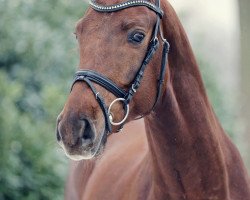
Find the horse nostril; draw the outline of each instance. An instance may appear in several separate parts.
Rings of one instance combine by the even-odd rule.
[[[82,135],[81,138],[82,142],[82,146],[84,146],[85,147],[90,145],[93,144],[94,134],[94,133],[91,126],[89,121],[88,120],[84,120],[84,123],[85,125],[82,131]]]
[[[59,114],[57,118],[56,125],[56,138],[59,143],[62,139],[62,137],[59,131],[58,127],[62,117],[62,114]]]
[[[60,144],[65,146],[68,150],[73,151],[82,148],[82,150],[87,150],[93,146],[93,142],[95,138],[95,134],[94,129],[91,125],[92,125],[90,120],[86,119],[78,119],[74,118],[67,119],[60,121],[57,122],[56,134],[56,138],[59,143]]]
[[[60,134],[58,128],[56,131],[56,137],[58,142],[59,142],[63,139],[62,138]]]

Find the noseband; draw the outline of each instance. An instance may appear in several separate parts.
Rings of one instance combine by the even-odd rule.
[[[94,71],[90,70],[81,70],[76,72],[74,80],[72,85],[71,90],[76,82],[80,81],[84,81],[89,87],[93,93],[103,112],[105,120],[105,128],[107,133],[111,133],[112,131],[111,125],[120,126],[120,130],[122,129],[125,122],[128,116],[129,112],[129,103],[139,87],[145,70],[147,65],[150,61],[157,50],[159,45],[158,34],[160,31],[160,35],[163,42],[163,46],[161,66],[160,74],[158,79],[157,92],[156,100],[155,101],[150,112],[153,110],[158,101],[160,96],[161,96],[162,88],[165,76],[166,68],[167,57],[169,50],[170,44],[164,39],[160,30],[160,20],[163,16],[163,12],[160,8],[160,0],[156,0],[156,4],[153,4],[145,0],[136,0],[128,1],[123,3],[106,6],[100,5],[91,0],[90,5],[95,11],[102,12],[114,12],[129,8],[130,7],[141,6],[145,6],[157,14],[157,19],[150,42],[149,43],[147,52],[137,73],[128,91],[126,91],[118,87],[114,82],[98,73]],[[107,107],[101,95],[97,91],[94,86],[92,82],[96,83],[100,85],[110,92],[114,94],[117,98]],[[125,112],[124,118],[119,122],[113,122],[113,115],[111,111],[112,106],[118,102],[123,103],[123,107]]]

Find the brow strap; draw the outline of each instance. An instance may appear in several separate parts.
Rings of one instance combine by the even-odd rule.
[[[145,6],[152,10],[160,16],[161,19],[163,16],[163,12],[160,8],[149,2],[144,0],[138,0],[128,1],[123,3],[115,4],[108,6],[110,5],[100,5],[95,2],[96,1],[91,0],[90,2],[90,6],[95,10],[99,12],[114,12],[122,10],[130,7],[141,6]]]

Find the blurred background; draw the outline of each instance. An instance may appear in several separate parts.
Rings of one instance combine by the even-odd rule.
[[[55,139],[55,126],[56,118],[63,106],[69,91],[74,72],[78,63],[78,53],[76,41],[73,34],[76,21],[82,17],[87,6],[83,1],[61,0],[45,0],[41,1],[29,0],[0,0],[0,200],[25,199],[63,199],[64,180],[67,175],[68,161],[58,146]],[[209,97],[224,128],[238,147],[249,170],[250,168],[250,159],[248,154],[250,150],[250,104],[250,43],[249,39],[250,33],[250,2],[246,0],[224,0],[216,1],[202,0],[169,0],[177,12],[186,30],[189,37],[201,69]]]

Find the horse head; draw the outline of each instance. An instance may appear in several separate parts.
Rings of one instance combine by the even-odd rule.
[[[137,0],[125,2],[110,0],[107,1],[99,0],[90,3],[91,7],[86,12],[84,17],[78,21],[75,32],[79,46],[80,60],[78,69],[72,85],[71,91],[63,110],[58,117],[57,124],[57,140],[70,158],[76,160],[85,159],[89,159],[99,154],[104,148],[108,135],[121,129],[124,124],[141,116],[148,114],[155,106],[160,96],[162,88],[166,87],[165,75],[166,55],[169,47],[168,44],[161,34],[161,28],[160,19],[163,13],[160,8],[159,1],[151,2],[144,0]]]

